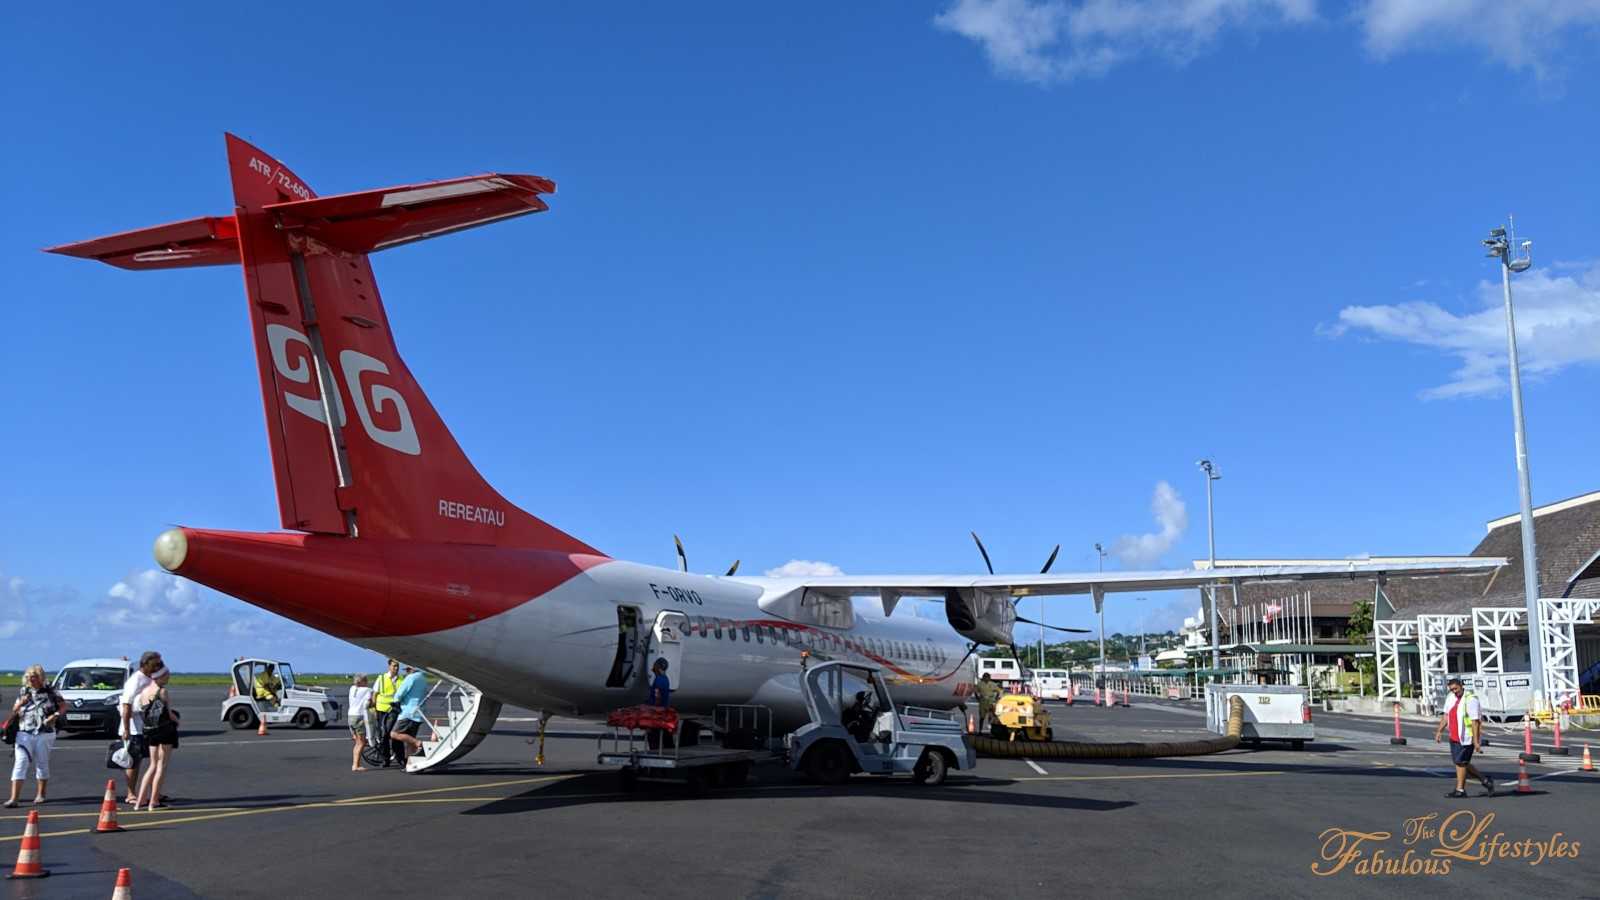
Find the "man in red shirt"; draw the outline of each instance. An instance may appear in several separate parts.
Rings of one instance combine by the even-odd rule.
[[[1450,695],[1446,702],[1445,709],[1435,733],[1435,742],[1439,741],[1448,728],[1452,760],[1455,768],[1456,786],[1446,797],[1451,798],[1463,798],[1467,796],[1464,787],[1468,774],[1481,782],[1487,796],[1494,794],[1494,781],[1471,764],[1472,755],[1481,745],[1482,726],[1480,705],[1475,696],[1465,693],[1462,679],[1453,676],[1446,684]]]

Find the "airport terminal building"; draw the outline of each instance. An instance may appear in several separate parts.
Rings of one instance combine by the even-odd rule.
[[[1377,653],[1384,696],[1402,696],[1419,688],[1425,697],[1442,689],[1444,673],[1526,673],[1530,666],[1519,514],[1487,521],[1484,536],[1468,557],[1505,557],[1507,565],[1491,573],[1388,577],[1381,585],[1374,576],[1357,576],[1346,581],[1249,583],[1218,592],[1219,633],[1226,652],[1246,657],[1264,654],[1291,654],[1315,665],[1351,665],[1357,655]],[[1533,509],[1543,623],[1546,629],[1546,665],[1558,664],[1575,677],[1578,692],[1600,693],[1600,492],[1594,492]],[[1352,642],[1347,632],[1350,613],[1361,599],[1374,602],[1375,640]],[[1373,557],[1370,562],[1419,563],[1462,558],[1458,556]],[[1218,559],[1219,569],[1290,562],[1282,560]],[[1335,564],[1349,560],[1293,560],[1297,563]]]

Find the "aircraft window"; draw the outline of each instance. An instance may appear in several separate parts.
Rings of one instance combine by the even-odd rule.
[[[763,644],[765,643],[764,628],[758,625],[754,629],[754,636],[756,641]]]
[[[742,627],[742,634],[745,642],[749,642],[751,639],[750,627],[746,625]]]
[[[721,620],[715,620],[715,638],[719,640],[723,638],[723,630]]]

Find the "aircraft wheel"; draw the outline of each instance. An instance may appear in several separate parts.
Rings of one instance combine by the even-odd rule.
[[[913,777],[916,782],[927,785],[936,786],[944,783],[948,773],[948,764],[944,754],[931,748],[924,751],[913,770]]]
[[[808,752],[803,764],[806,773],[813,781],[825,785],[834,786],[842,784],[849,779],[852,761],[848,749],[839,742],[830,740],[812,747]]]
[[[302,730],[308,730],[314,727],[317,720],[317,715],[311,710],[306,708],[302,708],[297,711],[293,717],[292,722],[295,727]]]
[[[227,717],[228,724],[235,729],[247,729],[256,726],[256,717],[249,707],[243,704],[232,707],[229,711]]]

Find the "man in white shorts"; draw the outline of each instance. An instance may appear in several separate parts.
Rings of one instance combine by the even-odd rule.
[[[133,804],[137,796],[140,768],[148,753],[141,716],[134,712],[134,704],[138,696],[153,683],[151,675],[165,666],[159,651],[147,651],[141,655],[138,668],[126,679],[120,700],[120,726],[119,733],[129,753],[132,767],[125,769],[128,792],[126,803]]]

